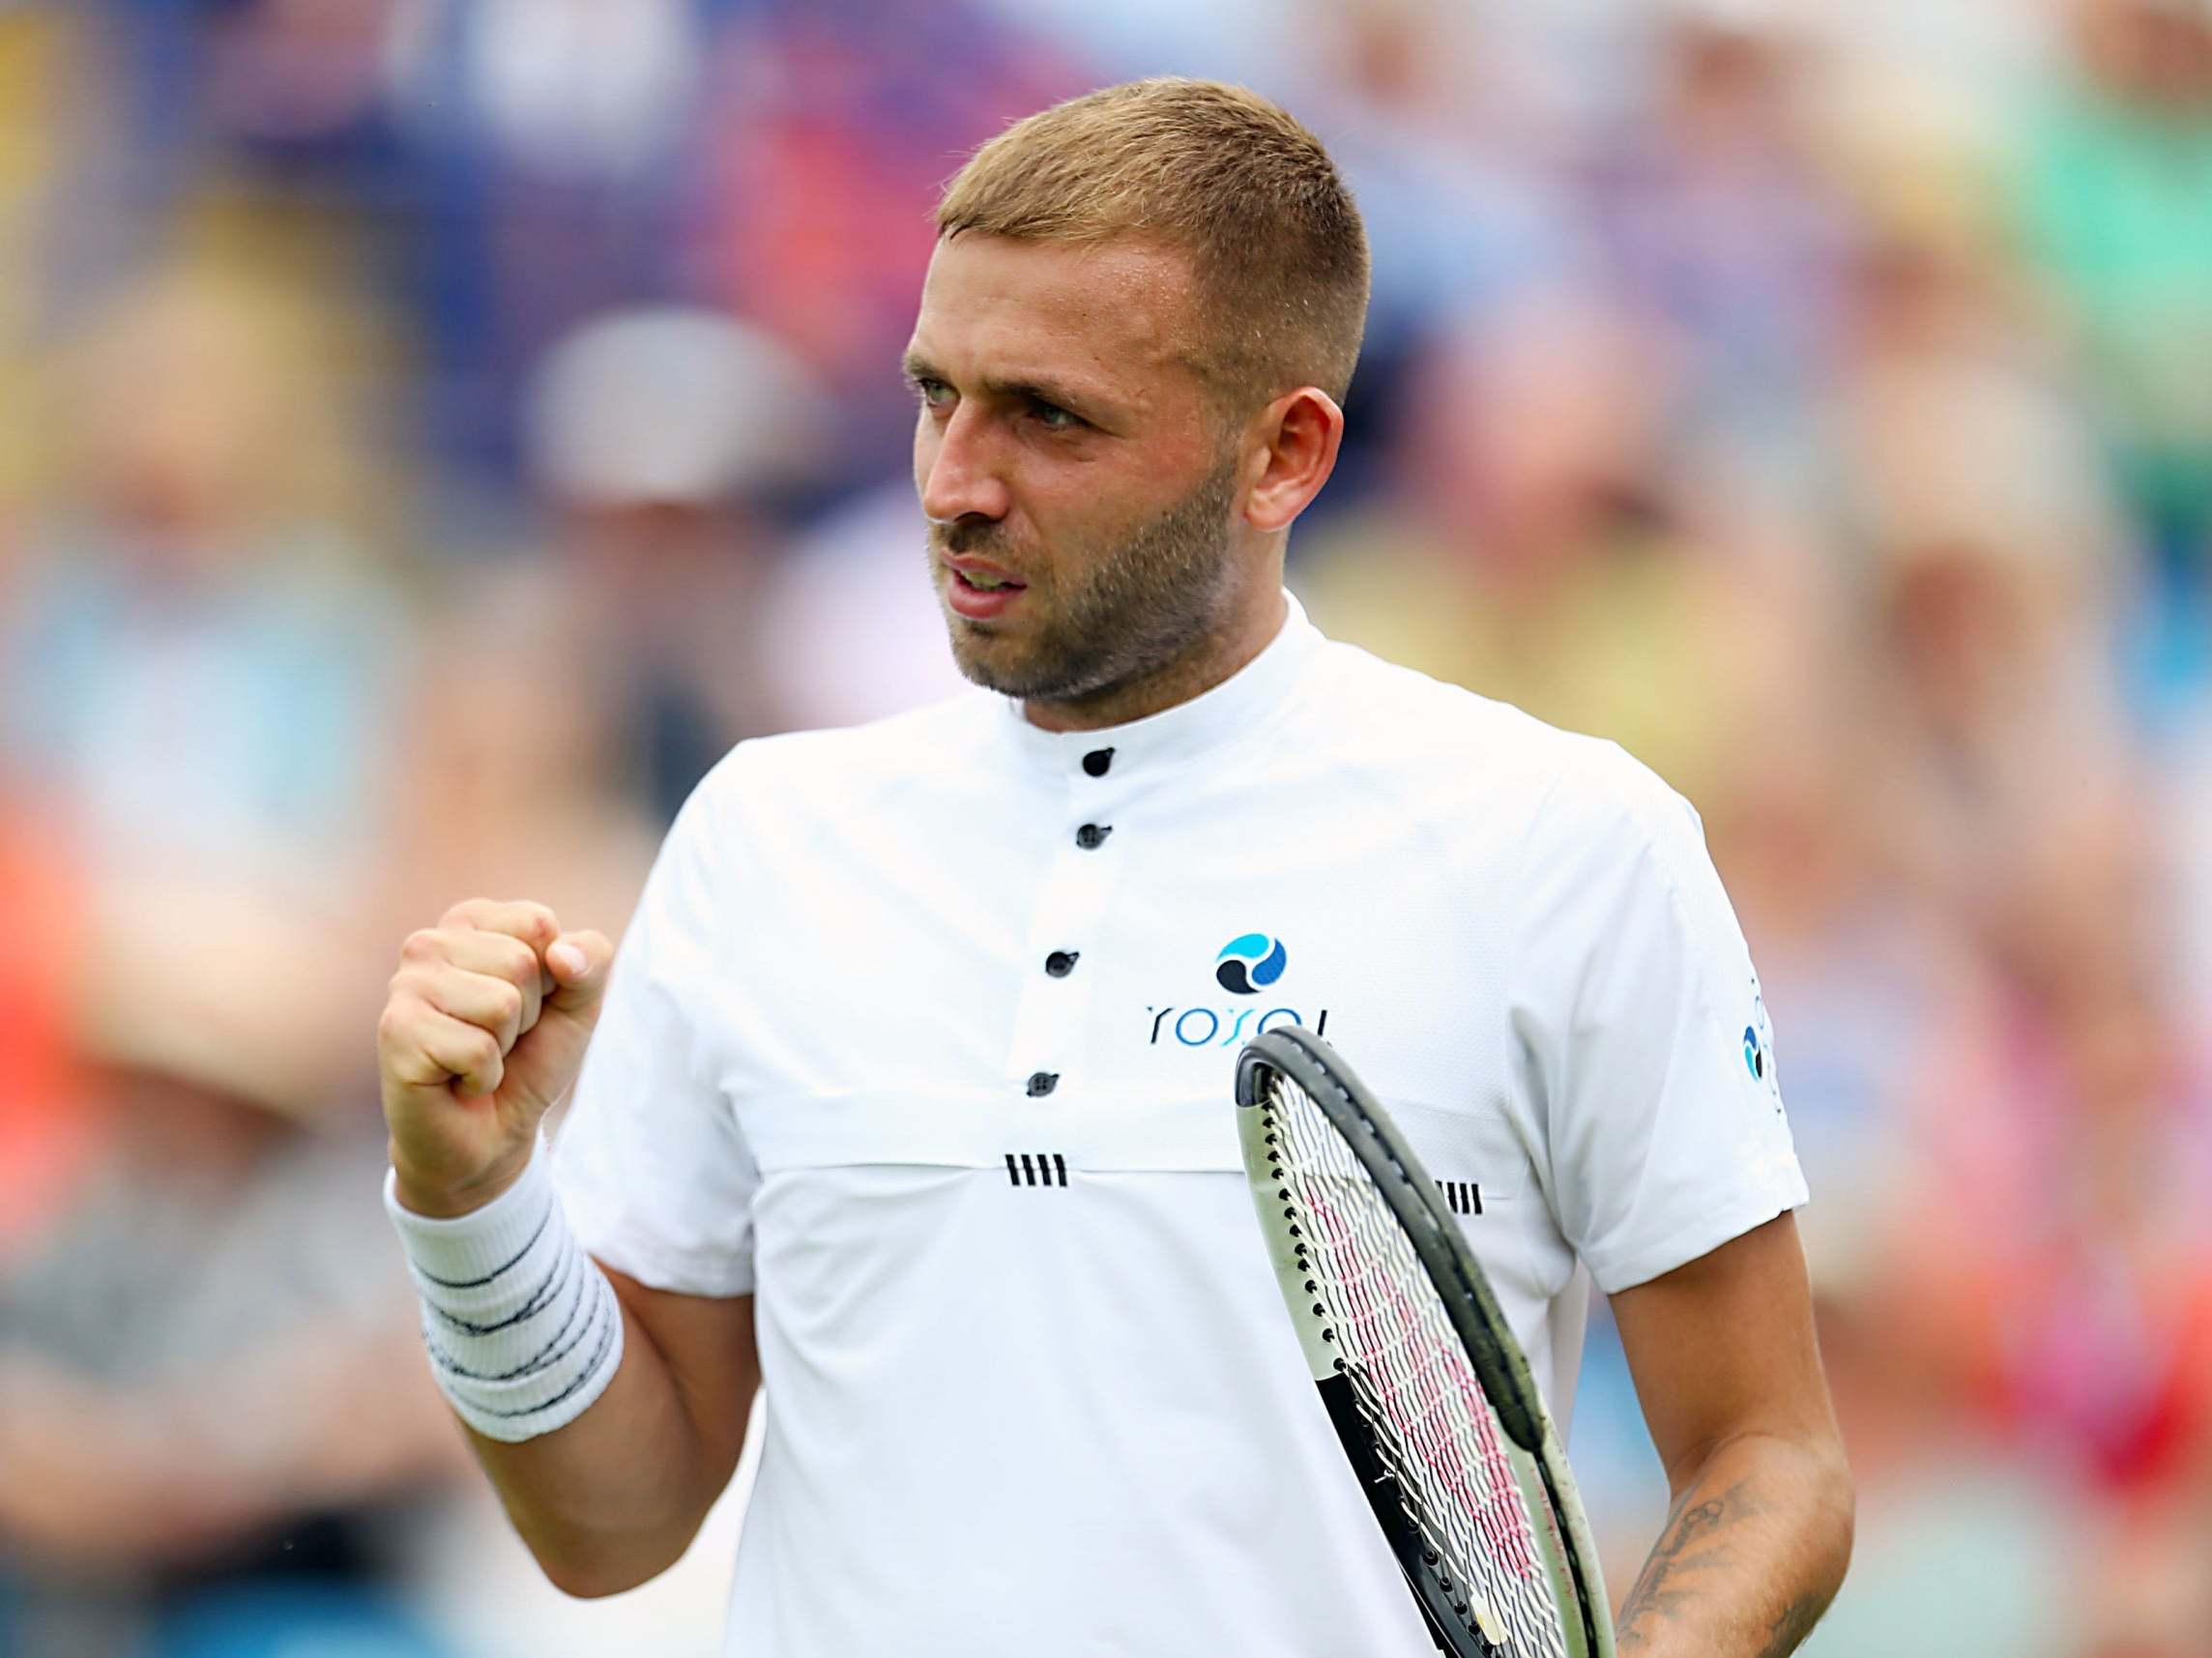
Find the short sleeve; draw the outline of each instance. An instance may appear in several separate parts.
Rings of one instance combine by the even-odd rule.
[[[713,838],[712,803],[703,785],[681,812],[660,850],[616,957],[602,1013],[554,1148],[553,1172],[571,1228],[595,1258],[653,1288],[708,1296],[748,1294],[753,1288],[752,1202],[760,1178],[730,1101],[713,1079],[706,1058],[713,1048],[703,1020],[716,973],[715,940],[735,907]]]
[[[1591,742],[1553,786],[1533,820],[1519,883],[1516,966],[1511,1015],[1520,1091],[1534,1120],[1540,1172],[1559,1229],[1608,1294],[1652,1279],[1806,1202],[1807,1193],[1782,1103],[1769,1021],[1748,949],[1689,803],[1612,744]]]

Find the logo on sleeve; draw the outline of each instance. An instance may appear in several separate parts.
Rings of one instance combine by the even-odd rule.
[[[1754,1080],[1764,1085],[1778,1113],[1783,1109],[1773,1052],[1773,1033],[1761,989],[1755,974],[1751,985],[1752,997],[1751,1019],[1742,1032],[1742,1056],[1747,1070]]]
[[[1281,941],[1256,931],[1235,938],[1218,952],[1215,979],[1224,989],[1236,995],[1248,996],[1278,981],[1287,967],[1287,950]]]

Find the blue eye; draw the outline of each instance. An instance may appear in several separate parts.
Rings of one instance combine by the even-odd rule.
[[[1034,399],[1033,411],[1037,419],[1048,430],[1059,431],[1071,430],[1083,423],[1082,419],[1069,411],[1040,399]]]
[[[911,383],[917,394],[924,404],[933,409],[946,408],[952,399],[953,394],[950,387],[942,381],[931,378],[914,378]]]

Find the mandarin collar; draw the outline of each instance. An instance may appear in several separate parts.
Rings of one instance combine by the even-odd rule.
[[[1285,589],[1286,617],[1276,635],[1255,657],[1228,679],[1186,701],[1141,719],[1094,730],[1046,732],[1028,721],[1017,699],[1002,699],[1004,722],[1025,761],[1079,779],[1115,776],[1192,758],[1248,732],[1286,702],[1324,640],[1295,597]]]

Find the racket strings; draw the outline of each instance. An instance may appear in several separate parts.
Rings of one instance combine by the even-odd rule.
[[[1345,1375],[1406,1512],[1455,1603],[1481,1608],[1485,1637],[1515,1657],[1565,1658],[1559,1613],[1498,1422],[1462,1343],[1403,1226],[1345,1140],[1294,1082],[1275,1072],[1266,1106],[1277,1140],[1279,1182],[1306,1248],[1307,1283],[1325,1317]]]
[[[1379,1265],[1380,1255],[1362,1254],[1342,1296],[1371,1327],[1339,1332],[1339,1340],[1350,1352],[1382,1353],[1395,1388],[1386,1392],[1358,1365],[1348,1368],[1355,1390],[1407,1436],[1418,1460],[1396,1459],[1402,1468],[1441,1475],[1456,1511],[1470,1514],[1489,1548],[1519,1574],[1537,1570],[1530,1537],[1512,1503],[1519,1491],[1455,1331],[1423,1319],[1397,1280]],[[1409,1325],[1419,1332],[1415,1342],[1391,1344],[1392,1330]],[[1476,1456],[1467,1457],[1467,1426],[1471,1426]],[[1374,1292],[1379,1285],[1389,1305],[1376,1305]]]

